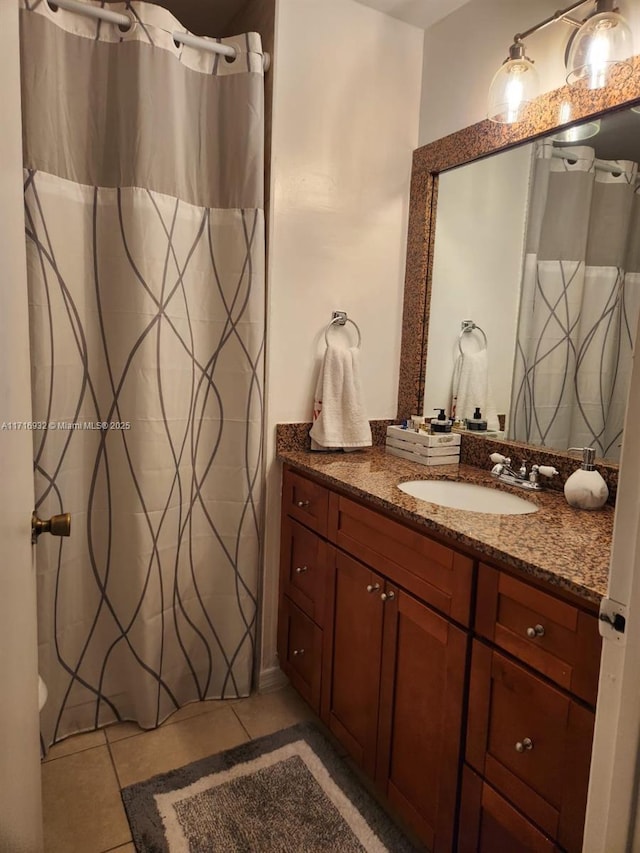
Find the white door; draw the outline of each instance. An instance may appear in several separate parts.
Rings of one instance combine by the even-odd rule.
[[[0,120],[0,853],[37,853],[42,850],[42,819],[40,774],[35,571],[30,540],[30,521],[34,503],[32,435],[27,428],[11,429],[8,425],[31,420],[30,372],[23,203],[19,70],[18,0],[0,0],[0,31],[2,38],[0,57],[0,79],[2,95],[2,116]]]
[[[608,597],[626,609],[626,631],[622,634],[612,633],[604,640],[596,715],[593,751],[583,853],[640,853],[639,787],[640,759],[640,482],[640,444],[637,427],[640,408],[640,325],[636,335],[635,352],[625,424],[625,436],[620,468],[608,591]]]

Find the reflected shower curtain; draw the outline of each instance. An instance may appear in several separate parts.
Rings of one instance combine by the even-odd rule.
[[[586,145],[563,150],[566,159],[551,157],[552,143],[543,143],[538,149],[531,192],[511,407],[510,438],[562,450],[572,447],[595,447],[597,456],[617,460],[620,455],[633,346],[640,305],[640,196],[637,189],[638,164],[626,161],[609,161],[615,173],[596,168],[594,150]]]
[[[225,40],[237,49],[236,61],[174,44],[171,32],[182,27],[165,9],[145,3],[114,4],[140,22],[129,31],[28,0],[21,10],[24,117],[25,193],[32,358],[36,508],[41,518],[65,511],[72,513],[72,538],[41,537],[37,547],[40,671],[50,690],[42,721],[44,746],[72,733],[126,718],[151,728],[185,703],[206,698],[244,696],[250,692],[254,655],[261,515],[264,324],[263,81],[261,44],[255,33]]]

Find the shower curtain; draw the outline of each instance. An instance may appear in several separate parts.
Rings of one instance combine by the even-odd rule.
[[[71,733],[126,719],[153,728],[181,705],[206,698],[246,696],[250,691],[254,654],[261,520],[264,326],[263,77],[260,37],[254,33],[224,40],[238,51],[235,60],[173,43],[172,32],[183,27],[163,8],[139,2],[109,5],[138,21],[129,31],[32,0],[23,0],[21,12],[26,217],[32,363],[36,508],[41,518],[67,511],[73,516],[70,539],[41,536],[37,548],[40,668],[50,695],[41,717],[44,747]]]
[[[637,188],[638,165],[629,161],[609,161],[614,173],[596,167],[595,151],[586,145],[563,150],[564,159],[552,157],[552,143],[545,142],[538,148],[531,191],[511,406],[510,438],[562,450],[572,447],[594,447],[597,455],[614,461],[619,458],[635,334],[640,304],[640,195]]]

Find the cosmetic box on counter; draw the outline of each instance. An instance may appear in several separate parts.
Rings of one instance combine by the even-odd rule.
[[[459,464],[461,434],[452,432],[446,433],[431,433],[409,429],[405,429],[399,426],[388,426],[386,436],[386,452],[427,466]]]

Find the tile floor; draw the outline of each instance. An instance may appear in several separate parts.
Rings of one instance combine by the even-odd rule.
[[[131,723],[118,724],[100,731],[74,736],[51,748],[42,766],[43,786],[45,853],[135,853],[120,794],[120,788],[307,719],[315,719],[314,715],[290,686],[276,692],[252,696],[246,699],[195,703],[178,710],[158,729],[146,733]]]

